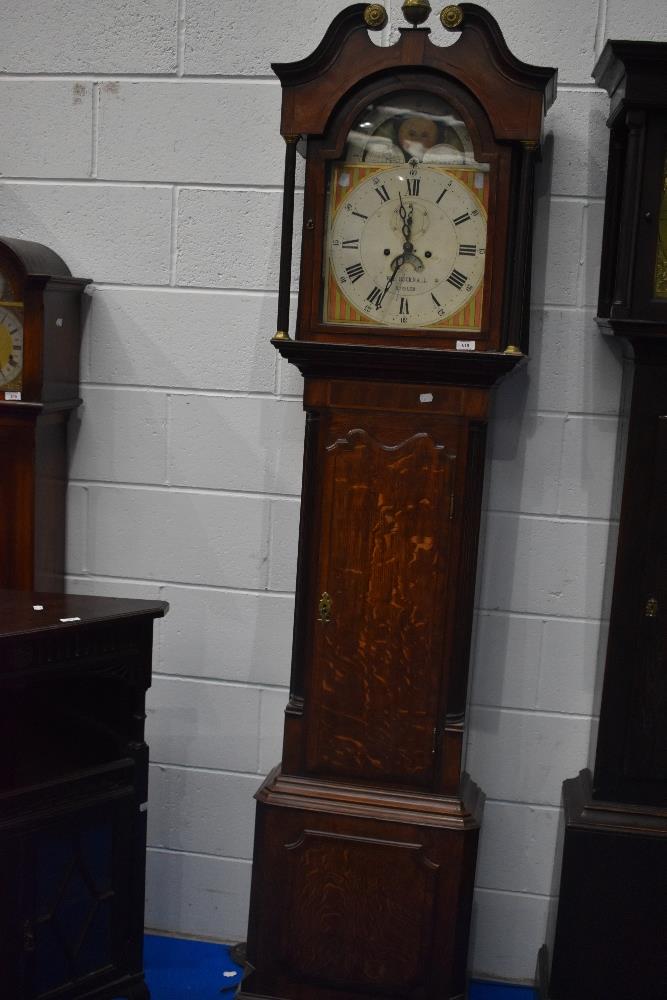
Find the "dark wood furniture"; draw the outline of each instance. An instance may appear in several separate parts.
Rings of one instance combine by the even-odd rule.
[[[0,447],[3,458],[0,486],[0,587],[60,591],[64,586],[65,544],[65,499],[67,476],[67,423],[72,410],[79,406],[79,359],[82,292],[88,281],[72,277],[64,261],[49,248],[24,240],[0,238]]]
[[[0,590],[0,930],[1,994],[13,1000],[110,1000],[117,997],[146,1000],[149,995],[143,979],[142,962],[148,751],[144,739],[144,698],[150,684],[153,620],[167,612],[166,603]]]
[[[379,26],[385,12],[358,3],[339,14],[311,58],[274,68],[283,86],[282,132],[287,140],[279,324],[273,345],[305,375],[304,405],[307,415],[291,683],[281,763],[259,789],[247,951],[249,966],[242,996],[318,1000],[455,998],[465,995],[467,945],[482,794],[461,768],[486,427],[491,390],[498,381],[525,359],[533,177],[544,112],[555,95],[555,71],[528,66],[511,55],[493,18],[474,4],[451,8],[460,38],[449,48],[433,46],[425,29],[402,29],[398,44],[384,49],[371,43],[366,25]],[[422,109],[447,100],[460,133],[471,137],[467,165],[434,168],[413,160],[384,174],[371,160],[340,167],[346,142],[369,106],[377,117],[406,94]],[[473,208],[454,217],[437,215],[446,196],[433,183],[453,191],[466,172],[484,198],[488,256],[477,294],[483,317],[473,334],[469,314],[414,326],[412,274],[446,282],[449,271],[428,271],[437,255],[484,253],[460,234]],[[308,138],[297,339],[287,336],[294,168],[297,140]],[[340,211],[362,220],[342,245],[356,255],[334,272],[337,250],[331,213],[334,175],[343,189]],[[345,297],[347,276],[369,283],[358,309],[327,310],[329,289]],[[348,198],[372,179],[367,208]],[[389,300],[395,278],[402,296]]]
[[[624,469],[622,501],[595,768],[564,783],[565,835],[558,915],[549,988],[547,955],[542,956],[543,994],[558,1000],[583,1000],[597,995],[610,1000],[659,1000],[667,995],[667,542],[665,514],[667,507],[667,43],[608,41],[593,74],[611,96],[609,167],[598,317],[603,332],[628,339],[635,361],[628,369],[624,397],[630,400],[629,412],[623,414],[620,456]]]

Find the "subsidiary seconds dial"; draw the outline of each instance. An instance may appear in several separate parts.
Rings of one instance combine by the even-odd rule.
[[[459,314],[479,290],[484,277],[487,222],[482,202],[460,176],[467,176],[461,169],[456,174],[440,166],[414,162],[399,166],[379,169],[364,178],[342,199],[329,223],[329,270],[344,298],[367,319],[385,326],[428,327]],[[345,168],[341,166],[333,181],[340,187],[346,180]],[[471,169],[468,176],[484,184],[484,175]]]

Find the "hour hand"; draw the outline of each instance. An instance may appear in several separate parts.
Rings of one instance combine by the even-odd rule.
[[[381,308],[384,298],[391,286],[399,269],[405,262],[405,256],[402,254],[397,256],[392,263],[392,273],[388,279],[384,290],[376,302],[376,309]]]

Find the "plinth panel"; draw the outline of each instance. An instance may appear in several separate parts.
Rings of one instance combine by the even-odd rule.
[[[461,800],[416,795],[394,798],[374,793],[367,795],[329,782],[300,782],[273,774],[258,793],[257,819],[248,960],[254,969],[244,986],[243,997],[288,997],[292,1000],[365,1000],[370,997],[423,1000],[464,996],[465,964],[479,818],[466,811]]]

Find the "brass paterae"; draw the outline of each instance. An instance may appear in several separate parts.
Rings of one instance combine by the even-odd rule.
[[[447,5],[442,10],[440,14],[440,19],[444,29],[452,31],[458,29],[463,20],[463,10],[457,5]]]
[[[382,4],[376,3],[372,3],[365,8],[364,15],[364,20],[369,29],[374,30],[380,30],[387,24],[388,16],[385,8]]]

